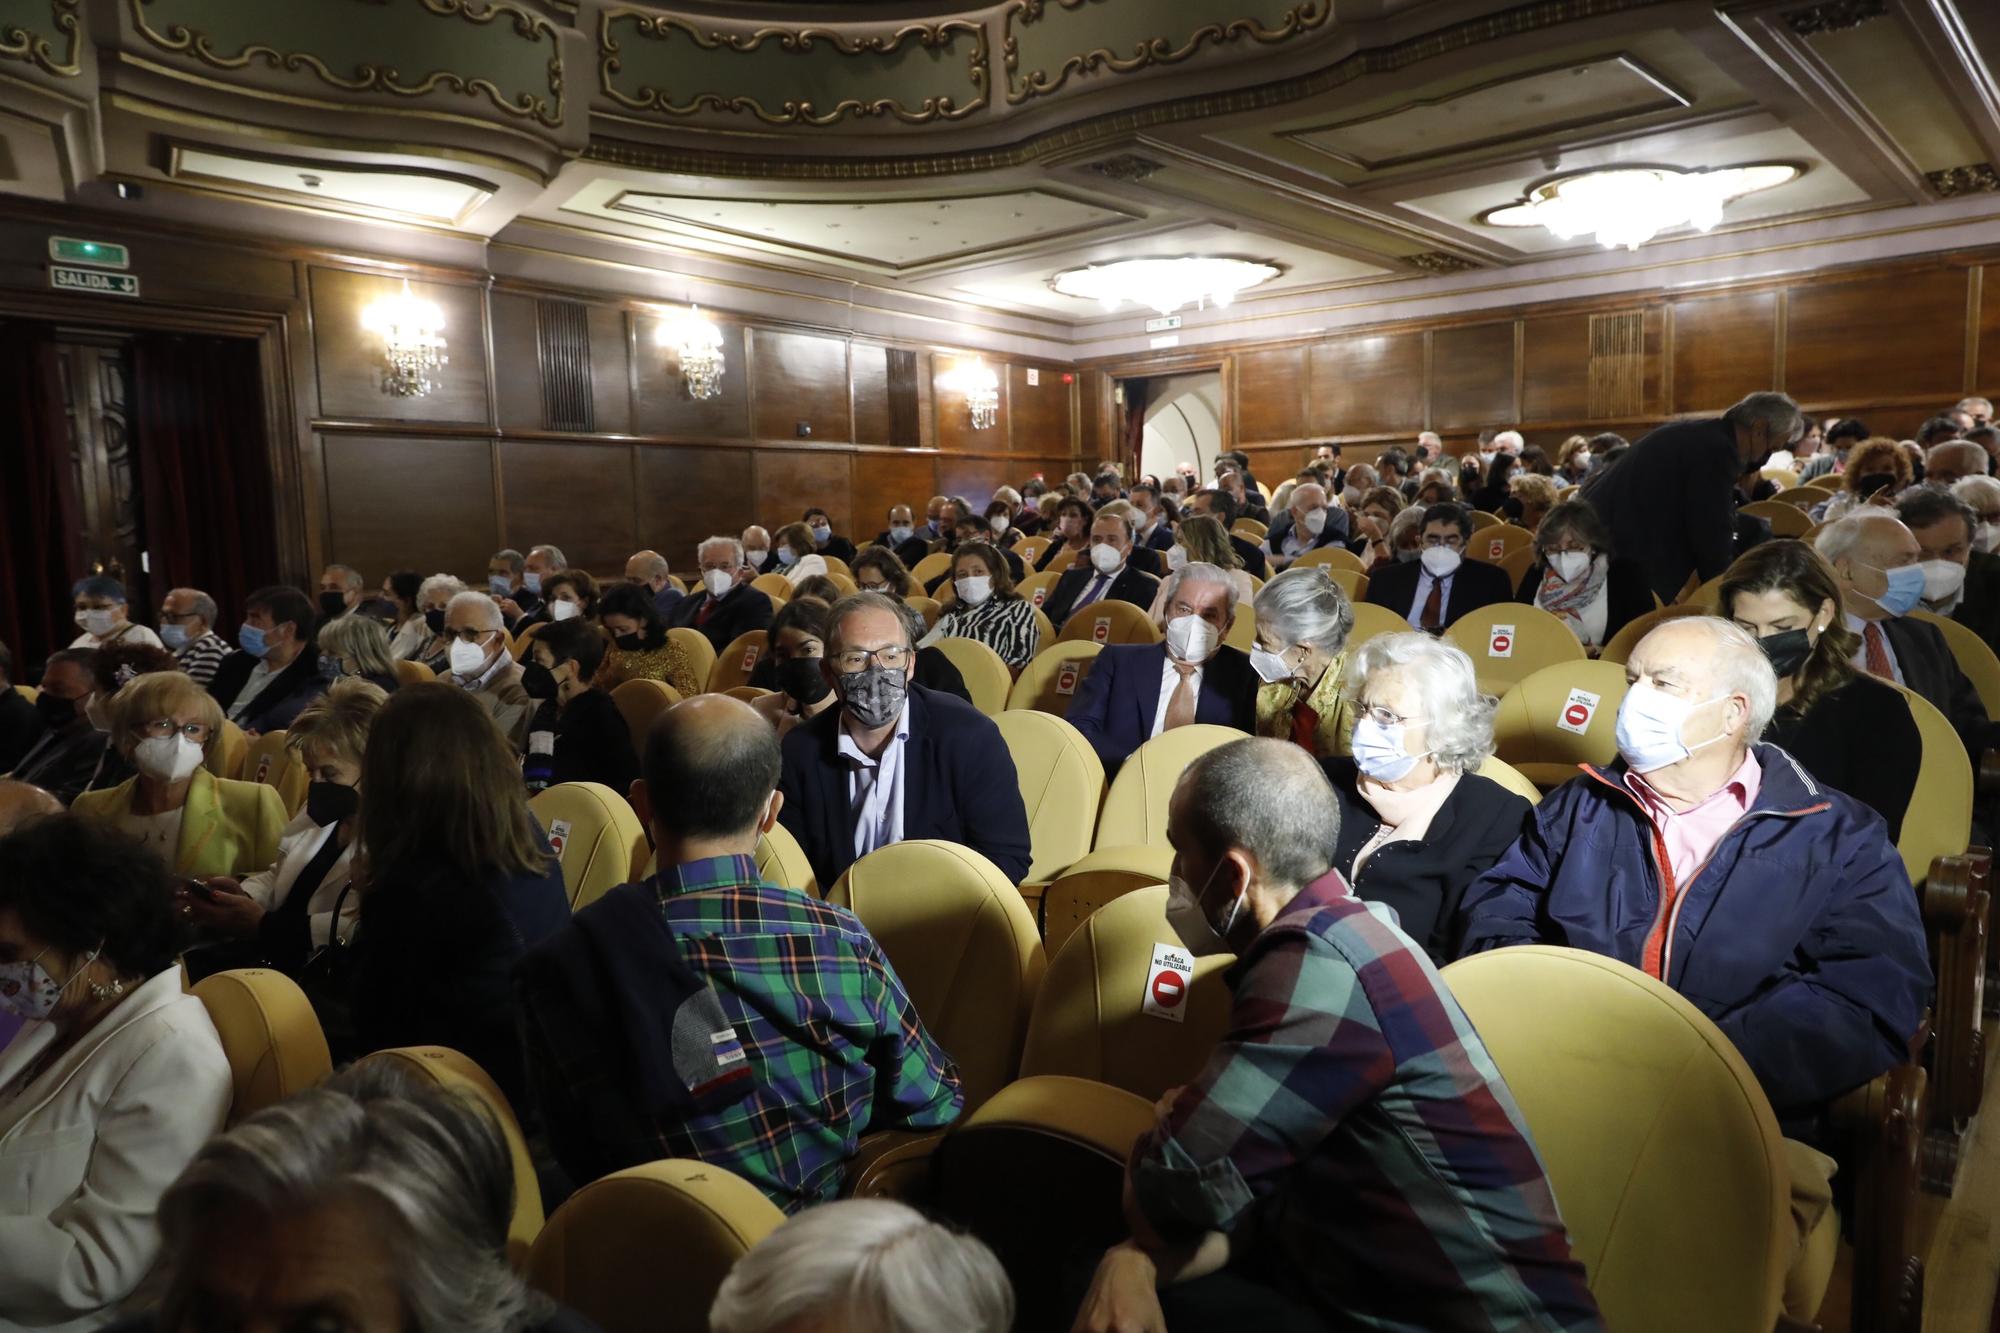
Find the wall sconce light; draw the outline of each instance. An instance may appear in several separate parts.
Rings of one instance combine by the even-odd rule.
[[[961,363],[940,380],[944,388],[964,395],[969,412],[971,427],[975,430],[989,429],[996,424],[999,399],[998,380],[994,371],[986,366],[981,358],[968,363]]]
[[[656,341],[660,346],[675,348],[687,396],[696,401],[711,399],[719,395],[721,378],[726,368],[722,332],[714,323],[700,314],[698,306],[691,305],[689,309],[665,318],[657,328]]]
[[[382,381],[383,392],[398,397],[420,397],[429,394],[435,386],[431,377],[447,362],[443,315],[437,304],[413,296],[406,278],[399,293],[373,302],[363,313],[363,327],[383,338],[385,366]]]

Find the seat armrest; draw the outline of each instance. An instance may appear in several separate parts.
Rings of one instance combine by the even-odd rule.
[[[846,1165],[842,1196],[852,1198],[888,1198],[923,1207],[930,1198],[930,1157],[947,1132],[941,1129],[929,1131],[887,1130],[861,1136],[855,1156]]]
[[[1928,1117],[1929,1080],[1921,1066],[1906,1062],[1834,1101],[1828,1117],[1838,1139],[1838,1156],[1853,1185],[1852,1203],[1844,1223],[1854,1248],[1851,1326],[1853,1333],[1918,1333],[1922,1319],[1924,1262],[1915,1245],[1915,1216],[1920,1188],[1921,1149]]]

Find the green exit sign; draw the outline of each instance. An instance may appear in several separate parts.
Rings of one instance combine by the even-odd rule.
[[[126,246],[112,243],[51,235],[49,239],[49,255],[52,260],[65,263],[86,265],[103,268],[124,269],[129,268],[129,253]]]

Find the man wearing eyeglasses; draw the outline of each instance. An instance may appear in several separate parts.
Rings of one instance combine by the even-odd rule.
[[[1470,611],[1511,600],[1513,591],[1504,571],[1496,565],[1465,558],[1473,533],[1469,512],[1456,503],[1440,503],[1424,510],[1418,561],[1393,563],[1371,576],[1365,600],[1404,615],[1410,627],[1438,635]]]
[[[468,590],[455,595],[447,605],[445,637],[450,681],[470,693],[492,713],[496,724],[518,751],[525,754],[529,728],[537,705],[522,686],[523,668],[512,657],[501,608],[489,595]]]
[[[841,703],[793,729],[784,741],[780,820],[800,843],[824,892],[855,861],[880,847],[906,840],[935,839],[958,843],[982,854],[1018,885],[1032,861],[1026,816],[1012,760],[995,724],[964,701],[911,683],[915,655],[907,623],[892,600],[878,593],[860,593],[844,598],[833,607],[822,669]]]

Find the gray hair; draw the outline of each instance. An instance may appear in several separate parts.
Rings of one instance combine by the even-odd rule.
[[[542,544],[531,547],[527,555],[531,557],[539,555],[546,559],[552,567],[551,572],[559,572],[568,569],[568,563],[560,549],[550,544]]]
[[[1354,611],[1349,599],[1323,566],[1288,569],[1274,577],[1258,591],[1252,603],[1259,626],[1267,627],[1282,644],[1308,646],[1333,656],[1341,653],[1354,626]]]
[[[197,616],[212,629],[215,627],[219,611],[216,603],[210,595],[203,591],[191,588],[174,589],[173,592],[187,592],[191,605],[191,613]]]
[[[1524,436],[1517,430],[1508,429],[1500,431],[1493,436],[1491,443],[1496,452],[1511,452],[1518,454],[1525,446]]]
[[[1011,508],[1018,509],[1022,503],[1022,494],[1010,486],[1003,485],[993,492],[992,499],[1008,504]]]
[[[1197,842],[1216,853],[1239,847],[1256,857],[1268,886],[1299,888],[1322,876],[1332,865],[1341,817],[1337,798],[1317,762],[1302,747],[1276,739],[1244,738],[1206,752],[1191,763],[1178,781],[1173,799],[1194,826],[1189,831]]]
[[[718,534],[710,536],[698,544],[696,553],[698,562],[707,550],[727,545],[734,552],[734,564],[739,567],[745,562],[743,541],[736,537]]]
[[[1411,505],[1400,510],[1391,521],[1387,538],[1391,552],[1398,550],[1402,539],[1411,529],[1420,529],[1423,525],[1426,506],[1421,505]]]
[[[366,616],[345,615],[332,618],[320,628],[317,638],[321,651],[350,659],[359,674],[370,675],[393,675],[394,666],[387,632],[379,622]]]
[[[670,573],[669,562],[656,551],[647,550],[635,553],[631,559],[640,561],[641,576],[647,579],[666,576]]]
[[[447,620],[462,605],[478,609],[485,630],[503,630],[505,624],[504,617],[494,599],[484,592],[466,590],[454,595],[446,607]]]
[[[1829,524],[1817,534],[1813,541],[1815,551],[1830,564],[1850,556],[1854,550],[1865,542],[1869,527],[1882,522],[1901,523],[1896,515],[1879,509],[1873,512],[1863,509],[1848,514]]]
[[[1769,725],[1777,706],[1777,679],[1768,658],[1752,635],[1733,622],[1714,615],[1681,617],[1664,622],[1641,639],[1634,654],[1655,634],[1695,628],[1705,632],[1713,638],[1712,652],[1701,655],[1717,685],[1731,694],[1743,694],[1749,702],[1749,716],[1744,738],[1745,744],[1756,741]]]
[[[1441,485],[1445,488],[1448,498],[1457,494],[1458,488],[1458,479],[1451,470],[1438,466],[1433,466],[1425,469],[1419,476],[1417,491],[1421,492],[1423,488],[1433,485]]]
[[[904,629],[907,646],[913,646],[919,636],[913,629],[914,610],[881,593],[862,591],[842,597],[830,608],[827,621],[826,655],[832,658],[841,639],[841,630],[845,620],[859,613],[875,611],[892,614]]]
[[[523,570],[525,559],[521,552],[512,548],[504,548],[494,553],[491,559],[505,562],[509,568],[517,577]]]
[[[1795,401],[1786,394],[1774,391],[1760,391],[1748,395],[1725,411],[1722,418],[1734,427],[1747,428],[1753,424],[1761,422],[1767,425],[1774,436],[1787,440],[1803,426],[1803,416]]]
[[[1977,510],[1981,504],[2000,504],[2000,479],[1985,475],[1964,477],[1950,487],[1951,494]]]
[[[1316,481],[1299,481],[1293,488],[1288,499],[1297,502],[1303,493],[1310,491],[1316,494],[1318,498],[1318,507],[1324,507],[1328,502],[1327,490]],[[1283,507],[1289,508],[1289,504]]]
[[[1378,671],[1392,671],[1417,695],[1431,754],[1441,770],[1456,773],[1474,772],[1494,750],[1492,723],[1497,701],[1480,693],[1473,664],[1467,653],[1450,642],[1422,633],[1399,633],[1373,637],[1359,646],[1348,664],[1345,686],[1350,696],[1358,697],[1368,677]]]
[[[425,578],[420,585],[417,593],[416,604],[419,609],[423,609],[426,603],[435,593],[445,593],[447,598],[467,590],[467,585],[453,574],[438,573]]]
[[[508,1333],[536,1326],[552,1313],[548,1300],[530,1289],[509,1267],[505,1248],[513,1209],[514,1169],[507,1141],[487,1108],[383,1061],[365,1061],[339,1072],[322,1084],[257,1112],[204,1145],[159,1202],[158,1218],[164,1240],[163,1271],[166,1283],[162,1327],[187,1327],[201,1254],[213,1244],[218,1213],[247,1207],[267,1217],[294,1214],[336,1197],[363,1198],[385,1221],[397,1269],[391,1276],[411,1314],[410,1327],[423,1333]]]
[[[351,590],[360,588],[364,582],[363,577],[359,571],[350,566],[338,563],[329,563],[325,568],[326,573],[337,573],[346,587]]]
[[[1966,470],[1984,475],[1988,462],[1988,455],[1983,447],[1971,441],[1960,439],[1954,439],[1932,445],[1925,455],[1927,469],[1934,466],[1933,461],[1958,453],[1966,462]]]
[[[908,1205],[888,1199],[849,1199],[812,1208],[785,1221],[732,1267],[719,1288],[708,1315],[711,1333],[767,1333],[802,1321],[872,1333],[922,1333],[945,1328],[957,1333],[1007,1333],[1015,1317],[1013,1295],[1003,1268],[984,1243],[929,1220]]]
[[[1376,468],[1367,464],[1358,464],[1348,469],[1345,480],[1346,488],[1357,492],[1363,495],[1381,485],[1380,475]]]
[[[1237,587],[1227,571],[1211,563],[1194,560],[1168,576],[1161,604],[1164,608],[1170,606],[1183,586],[1189,583],[1219,585],[1227,592],[1227,605],[1231,613],[1235,611],[1239,598]]]

